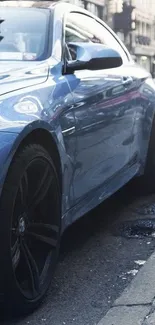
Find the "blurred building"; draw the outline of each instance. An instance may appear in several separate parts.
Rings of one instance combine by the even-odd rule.
[[[104,20],[104,19],[106,15],[106,5],[105,5],[107,0],[68,0],[66,1],[76,5],[84,8],[88,10],[99,17],[99,18]]]
[[[122,12],[123,8],[123,3],[125,2],[130,5],[134,6],[135,8],[132,13],[133,17],[135,21],[135,31],[131,31],[125,39],[123,32],[117,32],[121,38],[126,44],[129,50],[133,55],[138,63],[139,63],[149,71],[151,72],[154,70],[155,56],[155,0],[107,0],[107,10],[108,14],[107,18],[107,22],[115,31],[114,20],[114,14],[117,12]]]
[[[154,61],[155,57],[155,0],[133,0],[133,5],[135,5],[136,29],[134,33],[133,31],[132,46],[138,63],[139,63],[150,71],[153,72]]]
[[[107,14],[107,21],[106,21],[111,28],[113,28],[113,16],[117,11],[117,13],[122,11],[123,5],[123,0],[106,0]]]

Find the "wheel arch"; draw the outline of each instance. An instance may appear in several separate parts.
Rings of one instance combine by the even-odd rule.
[[[39,127],[32,130],[20,137],[20,133],[18,136],[13,147],[13,151],[14,153],[11,160],[15,157],[24,146],[28,145],[33,143],[42,145],[48,152],[52,158],[54,163],[57,174],[59,180],[59,184],[61,192],[62,192],[62,164],[59,149],[58,151],[58,146],[54,137],[48,129],[42,128]]]

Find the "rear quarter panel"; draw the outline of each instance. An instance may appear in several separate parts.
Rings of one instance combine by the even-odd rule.
[[[132,144],[133,148],[133,151],[137,157],[137,158],[140,163],[141,168],[140,169],[140,173],[141,175],[144,171],[147,155],[150,139],[151,130],[155,112],[155,84],[150,74],[149,74],[139,66],[136,66],[135,70],[133,74],[134,78],[134,90],[131,94],[132,104],[135,108],[135,119],[133,132],[134,140]]]

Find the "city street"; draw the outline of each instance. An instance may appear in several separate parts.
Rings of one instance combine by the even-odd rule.
[[[155,197],[144,198],[134,194],[133,185],[125,188],[111,198],[102,205],[79,221],[66,232],[62,239],[60,259],[53,284],[43,305],[34,313],[28,317],[20,320],[4,321],[0,324],[7,325],[25,325],[23,324],[38,325],[42,324],[53,325],[96,325],[104,316],[110,308],[115,300],[124,290],[136,275],[138,271],[144,264],[154,250],[154,239],[153,228],[154,223],[153,209],[147,209],[147,202],[150,206],[154,201]],[[132,220],[131,224],[140,219],[145,222],[141,225],[145,225],[148,218],[152,220],[152,226],[145,231],[145,227],[140,228],[139,232],[128,231],[128,221]],[[122,221],[125,221],[126,227],[122,226]],[[145,208],[140,206],[144,204]]]
[[[0,325],[155,325],[155,136],[155,0],[102,0],[14,1],[0,0],[0,217]],[[147,195],[145,189],[154,194]],[[62,238],[59,234],[65,229]]]

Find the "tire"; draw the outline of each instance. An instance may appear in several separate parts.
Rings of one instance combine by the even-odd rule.
[[[42,301],[46,294],[51,282],[57,261],[60,243],[61,213],[61,200],[58,179],[52,159],[46,150],[41,145],[33,144],[24,147],[17,155],[13,161],[7,175],[0,200],[0,294],[1,310],[6,310],[12,315],[19,315],[26,314],[34,310]]]

